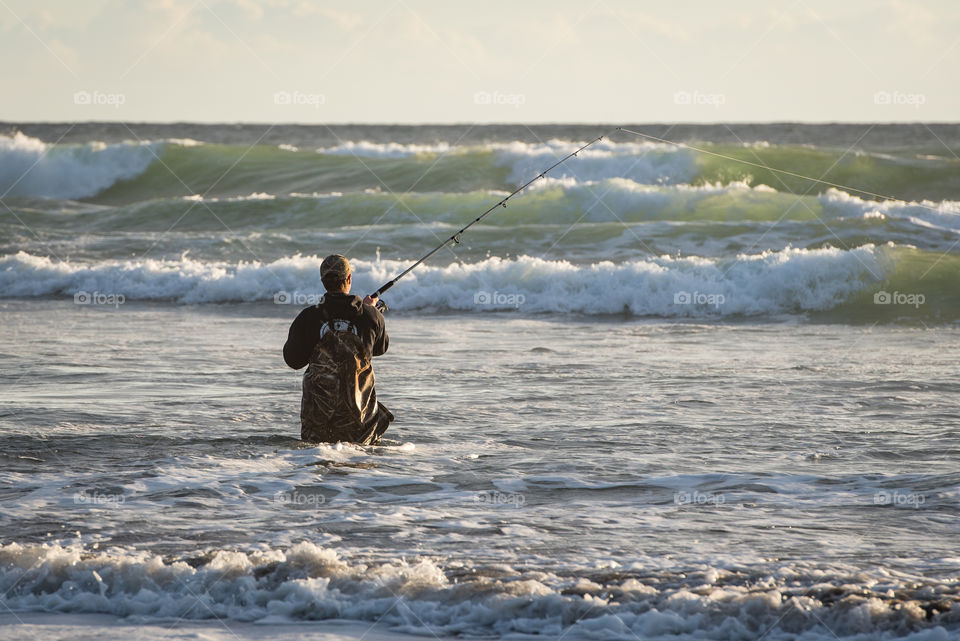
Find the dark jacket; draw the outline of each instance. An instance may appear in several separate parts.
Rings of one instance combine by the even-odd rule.
[[[291,325],[283,352],[284,360],[290,368],[299,369],[307,365],[314,348],[319,340],[321,329],[325,321],[321,305],[325,308],[328,318],[349,320],[355,324],[362,342],[372,356],[379,356],[387,352],[389,341],[383,316],[380,311],[371,305],[363,305],[361,297],[348,294],[327,292],[317,305],[303,309]]]

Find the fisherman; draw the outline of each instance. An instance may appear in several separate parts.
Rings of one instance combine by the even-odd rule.
[[[448,244],[460,242],[461,235],[496,209],[506,206],[507,201],[560,165],[604,138],[600,136],[568,154],[492,206],[394,278],[380,287],[375,294],[362,299],[350,295],[352,272],[346,257],[337,254],[325,257],[320,270],[326,293],[316,306],[302,310],[291,326],[283,352],[286,363],[296,370],[308,364],[304,377],[301,410],[301,439],[314,442],[352,442],[364,444],[377,443],[394,417],[376,398],[371,358],[384,354],[389,346],[378,297]]]
[[[320,266],[320,276],[326,292],[318,304],[302,310],[290,327],[283,353],[286,364],[295,370],[307,366],[303,379],[301,409],[301,440],[313,442],[349,442],[367,445],[377,443],[394,418],[391,412],[377,401],[372,358],[386,353],[389,342],[382,313],[376,306],[378,297],[351,295],[352,270],[346,256],[335,254],[326,257]]]

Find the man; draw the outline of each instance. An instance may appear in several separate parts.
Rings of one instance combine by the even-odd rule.
[[[315,442],[352,442],[362,444],[376,444],[394,417],[377,399],[374,385],[375,381],[371,359],[388,351],[388,340],[383,316],[376,306],[376,298],[351,295],[352,270],[346,257],[335,254],[325,258],[321,265],[320,274],[326,293],[317,305],[303,309],[292,324],[283,351],[284,360],[293,370],[308,366],[304,375],[301,408],[301,440]]]

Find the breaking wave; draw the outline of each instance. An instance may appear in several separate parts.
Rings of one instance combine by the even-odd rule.
[[[118,182],[139,176],[154,160],[163,143],[125,143],[108,145],[95,142],[84,144],[54,145],[16,132],[12,136],[0,135],[0,193],[4,196],[30,196],[60,199],[75,199],[95,196]]]
[[[915,641],[948,641],[960,626],[956,585],[951,590],[931,589],[919,576],[902,576],[890,571],[874,577],[860,570],[794,562],[748,568],[700,566],[680,568],[620,567],[589,571],[508,566],[445,567],[436,559],[365,561],[342,558],[334,550],[303,542],[284,549],[266,547],[252,552],[212,550],[192,558],[167,558],[123,549],[89,550],[77,545],[11,543],[0,547],[0,603],[13,612],[106,613],[138,621],[212,618],[273,623],[338,619],[380,623],[397,632],[484,638],[529,635],[611,640],[646,638],[671,639],[867,639],[909,638]]]
[[[509,259],[494,257],[472,263],[455,263],[445,266],[423,265],[389,293],[390,305],[397,310],[459,310],[480,313],[499,310],[515,310],[527,313],[627,314],[638,316],[705,318],[833,312],[842,320],[913,318],[954,322],[960,319],[960,298],[952,284],[958,259],[903,247],[866,245],[853,249],[789,249],[717,258],[663,256],[619,262],[603,261],[583,265],[525,256]],[[184,256],[174,260],[110,260],[91,263],[61,261],[22,252],[0,258],[0,297],[72,296],[86,294],[121,295],[126,300],[156,300],[192,303],[273,301],[283,304],[310,304],[323,293],[318,270],[323,257],[295,255],[267,263],[249,262],[229,263],[207,262]],[[354,260],[356,292],[372,291],[407,266],[406,262]],[[885,291],[891,301],[875,299]]]

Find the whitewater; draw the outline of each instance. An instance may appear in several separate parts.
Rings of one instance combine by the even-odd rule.
[[[611,126],[322,126],[59,124],[10,123],[0,127],[0,381],[0,634],[3,638],[556,639],[947,641],[960,635],[960,559],[956,554],[960,377],[955,365],[960,304],[960,162],[944,147],[960,144],[960,126],[860,125],[632,125],[632,129],[722,153],[726,159],[616,134],[567,161],[388,291],[390,351],[376,361],[378,394],[398,417],[382,446],[315,445],[297,439],[301,373],[285,368],[280,352],[291,320],[323,294],[318,265],[329,252],[349,255],[357,294],[371,292],[521,184]],[[737,158],[851,186],[848,192],[738,163]]]

